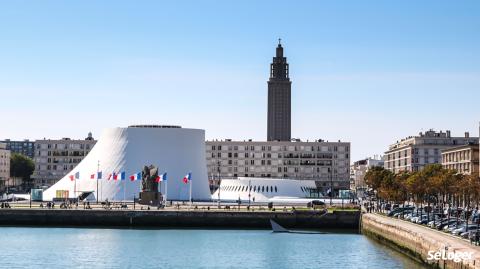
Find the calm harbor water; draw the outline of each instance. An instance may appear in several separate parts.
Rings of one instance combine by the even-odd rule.
[[[0,232],[0,268],[157,268],[273,268],[277,269],[288,268],[382,268],[406,268],[413,269],[422,267],[404,256],[361,235],[355,234],[332,234],[316,235],[294,234],[274,234],[266,230],[138,230],[116,229],[62,228],[20,228],[1,227]]]

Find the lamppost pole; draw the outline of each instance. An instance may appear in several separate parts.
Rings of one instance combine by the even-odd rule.
[[[251,201],[251,180],[249,180],[248,191],[249,189],[248,198],[249,199],[248,202],[249,207],[250,209]]]
[[[330,172],[330,205],[333,205],[333,200],[332,202],[333,194],[333,178],[331,170]]]
[[[217,206],[220,210],[221,206],[220,197],[221,197],[220,193],[221,191],[221,187],[220,170],[220,160],[218,160],[217,163],[217,171],[218,187],[218,197],[217,204],[218,204]]]
[[[97,176],[96,185],[96,202],[98,205],[99,198],[99,194],[98,190],[99,180],[98,176],[99,172],[100,161],[98,159],[97,166],[97,173],[96,178]]]

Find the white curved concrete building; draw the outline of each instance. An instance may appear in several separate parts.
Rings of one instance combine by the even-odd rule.
[[[284,179],[240,177],[237,179],[222,179],[220,186],[212,195],[212,200],[230,201],[238,201],[238,198],[244,202],[246,201],[265,202],[305,202],[305,203],[314,199],[319,200],[314,198],[310,198],[310,190],[316,190],[315,182],[311,180],[298,180]]]
[[[175,126],[139,125],[126,128],[113,128],[105,130],[97,143],[86,157],[67,175],[43,193],[43,200],[50,201],[57,196],[59,192],[68,193],[69,198],[77,197],[83,193],[94,192],[89,197],[103,201],[107,199],[111,201],[130,200],[138,196],[141,186],[141,180],[131,181],[129,176],[142,171],[143,166],[153,164],[159,168],[159,173],[167,172],[168,183],[161,182],[161,192],[165,194],[165,186],[168,185],[167,200],[189,200],[189,185],[192,184],[192,200],[211,200],[211,195],[209,189],[207,177],[205,151],[205,131],[200,129],[186,129]],[[125,172],[126,180],[119,180],[107,179],[112,172],[118,173]],[[94,174],[101,170],[103,179],[98,180],[98,192],[97,189],[97,179],[91,179],[90,175]],[[189,171],[193,177],[189,184],[184,184],[182,180]],[[78,172],[80,178],[72,181],[69,176],[77,174]]]

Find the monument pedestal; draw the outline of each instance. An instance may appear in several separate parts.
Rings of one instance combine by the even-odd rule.
[[[160,205],[163,199],[162,195],[158,192],[148,191],[144,191],[139,193],[139,201],[138,199],[139,204],[145,205],[149,205],[156,206]]]

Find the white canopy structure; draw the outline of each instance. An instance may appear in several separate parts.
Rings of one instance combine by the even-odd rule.
[[[205,152],[205,131],[200,129],[187,129],[176,126],[142,125],[137,125],[126,128],[113,128],[105,130],[99,140],[88,155],[67,175],[43,193],[43,199],[48,202],[57,197],[65,195],[72,199],[83,194],[91,192],[90,197],[102,201],[108,199],[109,201],[132,200],[140,194],[141,180],[131,181],[129,177],[134,174],[141,172],[144,166],[153,165],[158,167],[159,174],[166,172],[168,184],[162,181],[160,191],[165,194],[165,187],[168,186],[168,200],[189,200],[190,183],[192,187],[192,200],[210,200],[211,196],[208,185]],[[108,180],[109,174],[125,172],[125,180]],[[191,180],[184,184],[182,179],[191,171]],[[102,171],[102,179],[97,179],[96,175],[97,171]],[[77,173],[78,179],[71,180],[70,176],[74,177]],[[95,174],[94,180],[90,177]]]
[[[298,180],[284,179],[264,178],[240,177],[237,179],[222,179],[220,186],[211,196],[213,200],[230,201],[236,201],[239,199],[243,201],[268,202],[274,201],[277,202],[288,202],[293,203],[297,202],[306,203],[315,198],[310,198],[310,190],[316,190],[316,186],[314,180]]]

